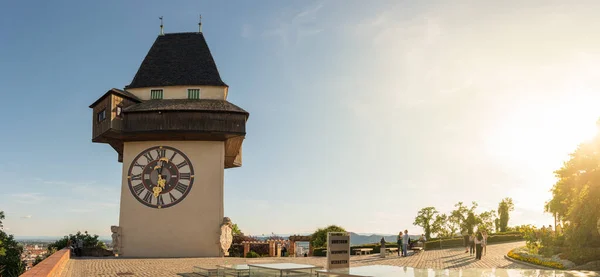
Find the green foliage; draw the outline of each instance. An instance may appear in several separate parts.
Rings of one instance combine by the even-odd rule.
[[[0,241],[2,241],[3,248],[5,249],[5,255],[0,257],[0,265],[4,265],[3,271],[1,272],[3,277],[20,276],[25,270],[25,266],[21,260],[21,255],[23,252],[23,246],[17,243],[12,235],[9,235],[2,231],[0,231]]]
[[[74,241],[79,240],[83,240],[83,248],[101,248],[106,249],[106,245],[98,239],[99,235],[91,235],[86,231],[82,234],[79,230],[75,235],[71,234],[65,236],[61,239],[54,242],[48,245],[48,250],[51,250],[51,248],[60,249],[67,247],[69,240]]]
[[[239,228],[237,224],[233,224],[232,227],[232,235],[241,235],[243,234],[241,230]]]
[[[472,214],[475,216],[474,212],[478,205],[474,200],[471,207],[469,208],[462,203],[464,202],[459,202],[455,205],[456,209],[451,212],[451,217],[454,221],[458,223],[458,227],[460,227],[461,232],[473,232],[473,229],[477,222],[477,220],[469,219],[469,215]]]
[[[494,230],[494,224],[496,216],[495,212],[496,211],[492,210],[491,211],[483,212],[478,216],[479,218],[479,223],[477,227],[478,231],[484,231],[484,230],[490,233]]]
[[[327,241],[327,233],[332,232],[345,232],[347,231],[343,228],[335,225],[331,225],[325,228],[320,228],[315,231],[311,236],[311,241],[312,245],[316,248],[321,247],[326,247]]]
[[[600,217],[600,134],[597,134],[594,138],[586,142],[580,144],[574,152],[570,154],[570,159],[564,163],[562,167],[554,173],[558,179],[552,189],[552,199],[546,203],[545,208],[546,211],[555,215],[559,221],[565,222],[569,222],[570,226],[565,226],[564,231],[567,240],[571,246],[581,248],[593,246],[594,247],[600,247],[600,234],[598,234],[596,223]]]
[[[249,251],[246,255],[246,258],[259,258],[260,256],[259,254],[253,251]]]
[[[514,210],[514,205],[511,198],[505,198],[499,203],[498,210],[499,220],[497,224],[501,232],[505,232],[508,225],[509,217],[509,213]]]
[[[3,211],[0,211],[0,231],[3,228],[2,221],[3,220],[5,219],[5,216]],[[6,249],[2,247],[2,242],[0,239],[0,256],[4,256],[6,253]],[[0,272],[1,274],[1,270]]]
[[[488,243],[497,243],[523,240],[523,236],[519,234],[509,234],[507,235],[490,235],[488,238]],[[460,247],[464,246],[464,239],[462,238],[441,239],[441,247],[443,248]],[[425,242],[425,249],[440,249],[440,239],[435,239]]]
[[[326,256],[326,254],[327,248],[323,247],[319,247],[321,248],[314,248],[313,251],[313,256],[317,256],[321,257]]]
[[[426,239],[430,239],[431,237],[432,230],[432,226],[435,215],[439,213],[436,209],[435,207],[425,207],[420,210],[417,215],[414,221],[413,225],[421,226],[423,228]],[[435,225],[433,229],[435,229],[436,226]],[[433,230],[436,231],[438,230]]]

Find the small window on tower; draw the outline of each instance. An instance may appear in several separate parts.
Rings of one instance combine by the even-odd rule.
[[[151,99],[163,99],[163,90],[161,89],[157,90],[151,90]]]
[[[200,99],[200,89],[188,89],[188,99]]]
[[[117,106],[116,107],[116,117],[121,118],[122,116],[122,107],[123,106],[119,105]]]
[[[101,110],[103,111],[98,112],[97,116],[98,122],[101,122],[106,119],[106,109]]]

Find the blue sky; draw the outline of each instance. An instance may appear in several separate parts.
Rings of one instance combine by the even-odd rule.
[[[551,217],[542,212],[554,179],[552,174],[578,143],[593,134],[598,116],[600,43],[595,3],[562,6],[540,1],[517,2],[445,1],[341,1],[192,1],[3,1],[0,6],[0,78],[4,106],[0,111],[3,122],[0,209],[6,211],[5,229],[16,235],[62,235],[81,230],[108,236],[110,226],[118,223],[121,164],[111,146],[91,143],[91,111],[88,106],[110,88],[128,85],[159,32],[159,16],[164,16],[165,33],[197,31],[198,13],[203,15],[203,30],[222,77],[229,86],[229,100],[251,112],[244,147],[244,166],[225,173],[225,213],[248,234],[309,232],[329,224],[337,224],[356,232],[396,233],[400,229],[422,232],[411,224],[418,210],[429,205],[448,213],[456,202],[479,202],[480,211],[494,209],[503,197],[513,197],[516,207],[511,223],[552,224]]]

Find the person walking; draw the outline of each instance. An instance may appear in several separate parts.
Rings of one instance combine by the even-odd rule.
[[[404,231],[403,242],[403,253],[404,257],[407,257],[407,253],[409,240],[408,230],[406,230]]]
[[[483,236],[481,232],[479,230],[474,238],[474,242],[476,251],[476,257],[475,259],[481,260],[482,256],[482,248]]]
[[[472,232],[469,236],[469,251],[470,255],[474,255],[475,253],[475,242],[474,244],[475,234],[473,233]]]
[[[403,256],[403,249],[402,236],[402,232],[400,231],[397,238],[398,250],[398,256]]]

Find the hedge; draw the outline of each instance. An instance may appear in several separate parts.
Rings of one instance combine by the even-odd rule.
[[[496,243],[512,241],[518,241],[523,239],[522,234],[513,234],[511,235],[493,235],[488,237],[488,243]],[[464,238],[455,238],[453,239],[442,240],[441,245],[442,248],[460,247],[464,247]],[[440,240],[434,240],[432,241],[427,241],[425,244],[425,249],[440,249]]]
[[[488,237],[488,243],[497,243],[522,240],[523,238],[521,234],[509,234],[505,235],[492,235]],[[452,239],[448,239],[442,240],[442,248],[463,247],[464,245],[464,238],[454,238]],[[356,246],[351,246],[351,255],[355,254],[355,249],[362,248],[372,248],[371,254],[380,253],[380,247],[381,247],[379,243],[375,243],[373,244],[367,244]],[[425,242],[425,250],[432,249],[430,250],[440,249],[440,240],[434,240]],[[314,248],[313,251],[313,256],[326,256],[326,248]],[[386,247],[398,247],[398,243],[386,243]]]

